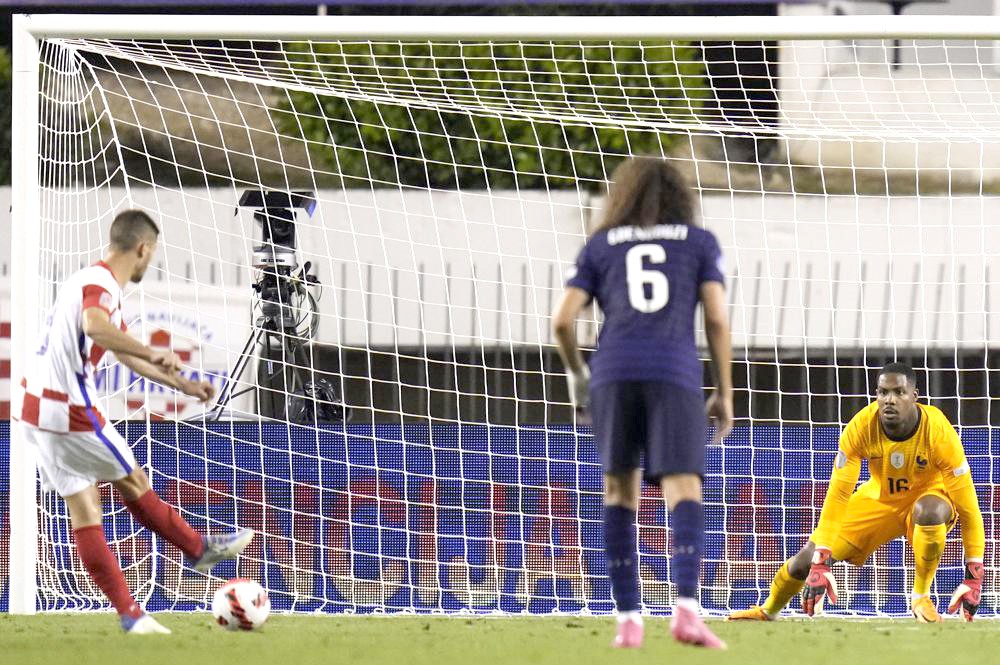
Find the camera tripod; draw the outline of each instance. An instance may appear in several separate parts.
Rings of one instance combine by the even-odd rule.
[[[296,210],[303,209],[311,216],[315,208],[316,201],[314,192],[289,192],[247,189],[240,197],[239,208],[255,208],[254,219],[262,225],[262,243],[253,247],[253,268],[262,272],[252,286],[256,294],[255,310],[259,307],[260,314],[215,404],[205,418],[218,421],[233,399],[254,390],[266,390],[270,395],[270,408],[267,414],[258,398],[258,414],[268,417],[280,417],[274,383],[280,377],[282,390],[286,400],[310,384],[303,384],[299,371],[302,366],[313,370],[309,358],[302,358],[303,341],[315,338],[318,324],[317,298],[310,292],[310,287],[319,285],[318,279],[310,273],[311,264],[307,261],[300,269],[296,249]],[[239,381],[262,344],[264,349],[260,357],[264,369],[247,388],[237,389]],[[282,355],[275,370],[275,360],[271,355],[276,340]]]
[[[289,396],[302,387],[298,367],[305,367],[307,359],[301,356],[302,347],[295,339],[294,329],[290,330],[281,326],[271,317],[264,316],[259,319],[240,353],[226,382],[214,406],[207,415],[207,420],[219,421],[226,408],[233,399],[252,391],[262,389],[262,385],[270,386],[276,377],[281,376],[284,382],[284,393]],[[265,366],[265,376],[253,381],[247,388],[236,389],[243,374],[256,354],[256,349],[263,343],[264,350],[260,357]],[[270,371],[275,362],[271,357],[275,337],[279,337],[278,348],[283,349],[283,357],[291,359],[291,368],[284,362],[278,362],[276,368]],[[271,396],[271,414],[278,412],[273,390],[268,390]]]

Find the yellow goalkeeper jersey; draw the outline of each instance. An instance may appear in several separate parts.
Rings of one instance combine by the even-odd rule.
[[[818,545],[829,546],[838,533],[847,510],[848,501],[859,479],[862,460],[868,460],[870,479],[857,488],[857,492],[881,502],[899,507],[911,505],[927,492],[939,492],[947,495],[954,505],[960,518],[966,559],[982,559],[985,545],[984,526],[968,463],[958,434],[943,413],[935,407],[917,403],[921,415],[919,424],[914,434],[906,440],[896,441],[889,438],[882,429],[878,416],[878,403],[873,402],[856,414],[842,432],[829,488],[824,503],[819,523],[811,539]]]

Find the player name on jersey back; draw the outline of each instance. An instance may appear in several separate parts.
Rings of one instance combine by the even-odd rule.
[[[685,224],[673,224],[671,225],[658,225],[650,227],[623,226],[610,229],[607,235],[607,243],[612,246],[627,242],[639,242],[655,240],[687,240],[689,227]]]
[[[581,250],[566,285],[582,289],[595,298],[604,316],[597,349],[590,361],[593,385],[614,381],[651,381],[666,382],[693,390],[701,390],[702,369],[696,346],[694,317],[700,297],[700,285],[707,281],[724,282],[719,245],[713,234],[705,229],[685,224],[659,224],[648,226],[621,226],[594,233]]]

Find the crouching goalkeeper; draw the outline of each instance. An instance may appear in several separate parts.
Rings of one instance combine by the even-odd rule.
[[[842,433],[831,479],[818,526],[805,546],[778,570],[764,605],[732,613],[730,620],[773,620],[794,595],[803,589],[802,608],[810,616],[821,609],[825,596],[835,605],[838,595],[830,564],[842,560],[860,566],[880,546],[904,534],[914,551],[915,570],[910,609],[918,622],[943,621],[928,594],[949,532],[960,518],[965,557],[965,579],[951,597],[948,612],[961,611],[964,619],[971,622],[978,608],[983,579],[984,525],[970,471],[959,436],[945,416],[935,407],[917,403],[916,372],[904,363],[890,363],[879,371],[876,401],[854,416]],[[871,478],[855,490],[863,458],[867,459]]]

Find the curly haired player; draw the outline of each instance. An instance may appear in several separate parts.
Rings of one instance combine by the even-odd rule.
[[[609,578],[618,613],[617,647],[639,647],[643,640],[635,526],[640,494],[640,456],[646,479],[660,487],[669,508],[673,530],[671,565],[679,596],[670,627],[676,641],[710,648],[726,648],[700,618],[697,594],[704,537],[702,494],[708,416],[716,420],[718,440],[732,427],[731,349],[720,248],[714,234],[694,224],[694,196],[678,171],[663,159],[644,158],[627,160],[615,171],[604,220],[582,249],[552,322],[568,377],[573,405],[581,409],[589,403],[604,476],[604,536]],[[591,299],[596,299],[605,317],[598,346],[587,369],[577,345],[575,321],[580,311]],[[695,318],[698,304],[703,305],[706,333],[718,385],[706,404],[702,390],[702,366],[695,343]]]

